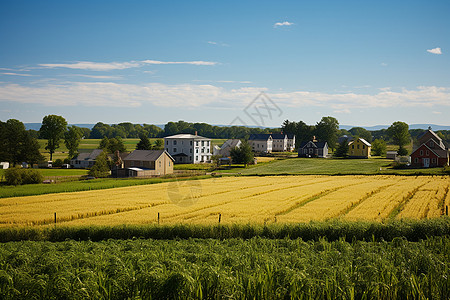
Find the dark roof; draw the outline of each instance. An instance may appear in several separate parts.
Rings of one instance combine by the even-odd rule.
[[[173,157],[187,157],[188,155],[184,153],[177,153],[179,154],[174,154]]]
[[[125,158],[122,160],[128,161],[132,161],[130,160],[137,161],[155,161],[166,151],[164,150],[135,150],[131,153]],[[172,158],[169,154],[168,156]]]
[[[272,138],[275,139],[285,139],[286,137],[286,135],[284,134],[271,134]]]
[[[249,138],[249,140],[268,140],[271,135],[272,134],[251,134]]]
[[[447,158],[449,154],[450,153],[446,150],[438,149],[432,149],[426,145],[425,143],[423,144],[411,153],[411,155],[416,152],[423,146],[425,147],[435,154],[436,154],[436,156],[443,158]]]
[[[325,142],[318,142],[308,141],[306,142],[302,142],[302,143],[299,148],[304,148],[308,143],[312,143],[316,148],[324,148],[327,144],[326,140]]]
[[[84,153],[80,153],[77,157],[76,160],[95,160],[97,156],[101,154],[104,151],[101,149],[96,149],[91,152]]]

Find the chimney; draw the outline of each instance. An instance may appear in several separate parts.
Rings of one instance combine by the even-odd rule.
[[[195,130],[195,136],[199,135],[198,134],[197,130],[196,132]]]
[[[313,136],[313,140],[311,141],[316,142],[317,142],[316,137],[317,136]]]

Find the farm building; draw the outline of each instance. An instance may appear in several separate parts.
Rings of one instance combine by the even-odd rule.
[[[104,151],[101,149],[96,149],[91,152],[83,153],[81,153],[75,158],[70,161],[70,165],[74,168],[89,168],[93,166],[98,155],[99,155]]]
[[[357,138],[359,139],[350,142],[348,146],[349,148],[348,154],[350,158],[370,158],[371,154],[371,144],[366,141],[366,140],[362,138]]]
[[[420,145],[412,152],[411,157],[411,165],[415,167],[440,167],[449,165],[449,161],[450,153],[448,146],[447,147],[439,136],[437,136],[429,127],[429,129],[420,136],[419,135],[418,141]]]
[[[398,152],[396,151],[387,151],[386,154],[386,158],[389,159],[395,160],[398,154]]]
[[[307,142],[303,142],[298,149],[298,157],[313,157],[326,158],[328,154],[328,145],[326,141],[324,142],[318,142],[314,137],[313,140]]]
[[[163,150],[135,150],[123,159],[123,168],[113,170],[113,176],[118,177],[141,177],[162,176],[173,173],[173,169],[174,159],[167,151]]]
[[[291,134],[285,134],[281,133],[279,134],[271,134],[272,138],[272,151],[275,152],[280,152],[293,151],[295,147],[295,135]]]
[[[237,139],[229,139],[213,154],[218,155],[219,155],[223,157],[229,157],[231,149],[237,147],[239,148],[242,143],[241,140]]]
[[[174,158],[176,163],[196,163],[207,162],[211,160],[211,139],[197,135],[187,134],[179,134],[171,136],[164,138],[165,150]]]
[[[8,169],[9,167],[9,162],[0,162],[0,169]]]
[[[273,139],[271,134],[251,134],[248,141],[251,147],[254,152],[258,152],[271,153],[273,150]]]

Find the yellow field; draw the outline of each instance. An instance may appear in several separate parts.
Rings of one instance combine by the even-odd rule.
[[[58,223],[69,225],[104,225],[157,223],[159,212],[161,224],[191,223],[196,224],[217,224],[220,213],[222,223],[289,223],[340,218],[344,220],[365,220],[380,221],[391,218],[412,218],[417,219],[438,217],[445,212],[445,206],[450,206],[450,177],[438,176],[280,176],[266,177],[228,177],[191,181],[179,181],[142,186],[124,187],[115,189],[0,199],[0,226],[41,225],[53,224],[54,212],[57,212]]]

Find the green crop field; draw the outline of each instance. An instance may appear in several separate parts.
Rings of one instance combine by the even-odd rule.
[[[347,242],[343,239],[332,241],[324,239],[309,241],[284,239],[276,240],[255,237],[247,240],[231,239],[148,240],[138,239],[129,240],[42,242],[8,242],[0,245],[0,299],[9,299],[448,299],[450,295],[449,271],[450,241],[449,237],[435,237],[412,243],[400,237],[388,242],[355,241]]]
[[[240,172],[247,175],[267,175],[292,174],[315,175],[359,174],[401,174],[405,175],[418,173],[429,174],[442,174],[442,168],[416,169],[391,169],[390,164],[394,161],[380,158],[362,159],[329,159],[307,158],[292,158],[283,160],[276,160],[260,166],[258,165],[247,168],[243,168],[229,171]]]

